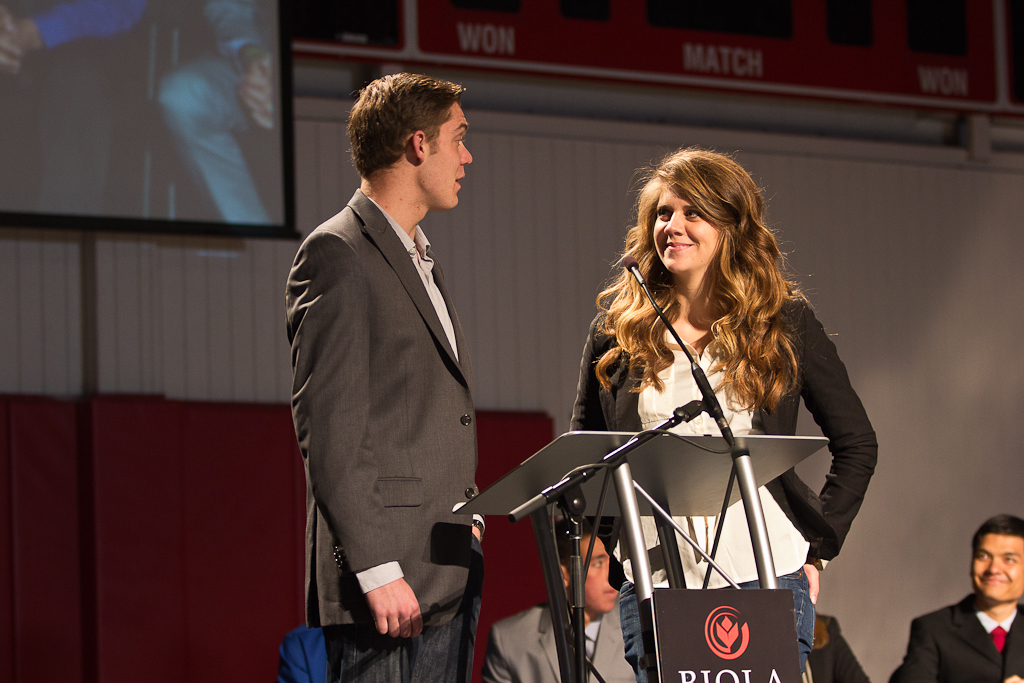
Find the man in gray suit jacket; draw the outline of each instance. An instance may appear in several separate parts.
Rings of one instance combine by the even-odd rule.
[[[345,209],[313,231],[299,249],[288,279],[286,301],[293,370],[292,409],[307,480],[306,572],[306,617],[309,627],[323,626],[328,656],[328,681],[469,681],[482,573],[479,545],[482,523],[453,513],[453,508],[475,494],[476,441],[467,344],[428,241],[418,224],[428,211],[447,211],[458,204],[459,182],[472,158],[462,141],[468,126],[460,105],[461,85],[422,76],[399,74],[375,80],[361,92],[348,120],[352,155],[363,182]]]
[[[495,623],[491,628],[482,673],[483,683],[559,683],[559,668],[549,605],[536,606]],[[608,583],[610,557],[599,538],[595,545],[585,584],[585,620],[587,636],[588,658],[603,680],[609,683],[635,683],[632,669],[625,659],[621,629],[619,624],[618,591]],[[558,524],[556,530],[565,586],[569,586],[570,545],[567,525]],[[585,555],[593,531],[585,523],[581,546]],[[591,674],[588,680],[596,682],[597,678]]]

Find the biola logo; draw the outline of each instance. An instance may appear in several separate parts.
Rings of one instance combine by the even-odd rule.
[[[704,632],[707,645],[715,655],[723,659],[730,660],[736,659],[745,652],[749,643],[749,628],[739,611],[732,607],[725,605],[716,608],[709,613],[705,623]]]

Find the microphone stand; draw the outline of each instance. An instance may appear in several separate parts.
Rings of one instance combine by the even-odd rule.
[[[716,422],[723,437],[729,445],[749,527],[760,585],[763,589],[777,589],[777,580],[763,512],[756,486],[749,449],[738,445],[728,423],[725,419],[721,406],[703,371],[673,327],[651,293],[634,257],[628,256],[623,259],[623,266],[631,273],[643,290],[659,317],[690,362],[691,372],[702,395],[705,410]],[[641,596],[638,591],[636,599],[641,600],[651,596]]]
[[[599,464],[577,469],[513,510],[507,517],[514,523],[530,516],[543,534],[550,536],[551,528],[544,510],[549,503],[558,502],[567,516],[574,518],[582,514],[587,507],[581,486],[601,469],[608,468],[612,470],[624,524],[635,531],[626,535],[627,552],[632,559],[637,590],[650,598],[653,592],[650,564],[640,528],[639,510],[631,474],[627,460],[627,455],[668,429],[691,419],[701,412],[700,402],[695,401],[675,409],[672,416],[656,430],[638,434],[621,446],[606,455]],[[584,683],[587,679],[583,606],[585,599],[580,554],[579,539],[573,538],[575,560],[572,565],[570,625],[565,623],[565,614],[556,609],[552,615],[557,644],[572,625],[575,658],[566,661],[559,657],[560,680]],[[555,595],[554,591],[563,589],[559,578],[545,573],[545,583],[549,596]],[[557,557],[542,558],[542,566],[558,566]],[[540,543],[540,550],[544,554],[546,545]],[[646,624],[645,631],[652,632],[650,624]]]

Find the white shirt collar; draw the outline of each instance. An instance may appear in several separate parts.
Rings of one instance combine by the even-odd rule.
[[[421,256],[425,256],[430,246],[429,242],[419,225],[415,227],[414,232],[415,240],[411,239],[406,231],[375,201],[371,197],[367,197],[381,212],[399,237],[405,249],[411,256],[415,257],[417,250]]]
[[[1015,609],[1012,615],[1002,622],[997,622],[983,611],[977,611],[976,614],[978,618],[987,632],[990,633],[998,626],[1002,626],[1005,631],[1009,632],[1009,631],[1017,613],[1017,609]]]

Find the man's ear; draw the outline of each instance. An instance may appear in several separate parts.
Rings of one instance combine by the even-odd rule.
[[[406,151],[408,159],[412,164],[417,166],[424,162],[429,152],[428,143],[425,132],[420,129],[413,133],[408,142]]]

